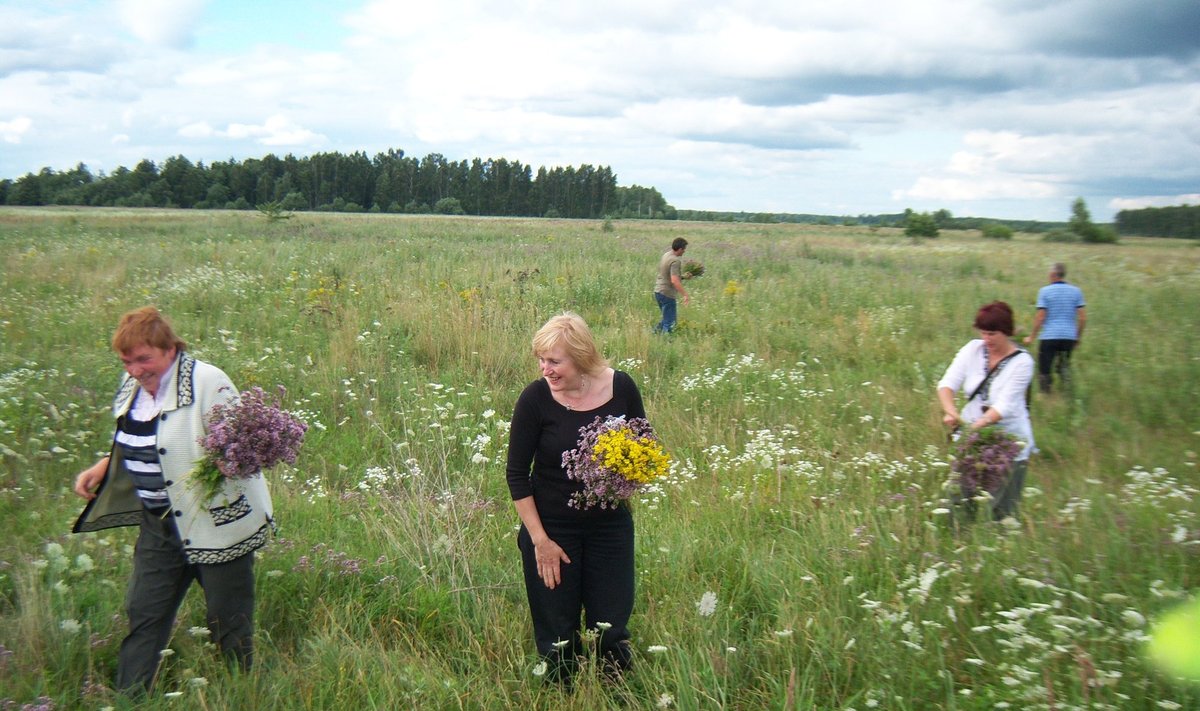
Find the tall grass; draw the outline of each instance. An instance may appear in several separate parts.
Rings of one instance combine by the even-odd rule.
[[[1200,378],[1200,251],[1170,240],[1127,240],[1119,246],[1048,245],[1024,234],[1001,246],[962,232],[915,245],[896,231],[806,226],[564,221],[313,214],[274,224],[251,215],[224,212],[0,209],[0,459],[0,514],[11,532],[0,541],[0,704],[48,703],[60,708],[534,708],[1180,708],[1200,706],[1200,689],[1162,675],[1142,654],[1150,622],[1196,592],[1200,541],[1195,468]],[[106,344],[119,314],[147,302],[162,307],[198,356],[222,366],[240,386],[281,384],[312,427],[300,462],[271,476],[281,532],[259,558],[257,669],[245,676],[226,670],[203,635],[203,597],[187,597],[155,697],[134,703],[110,692],[133,532],[67,535],[81,502],[69,491],[75,474],[106,449],[112,426],[105,412],[120,370]],[[515,539],[516,518],[502,477],[508,417],[520,388],[537,376],[528,341],[544,319],[568,307],[588,318],[611,361],[639,382],[651,418],[678,462],[670,482],[634,503],[638,534],[635,672],[615,688],[586,672],[571,693],[538,679]],[[1036,294],[1052,261],[1064,261],[1088,298],[1089,321],[1072,390],[1033,400],[1033,421],[1041,453],[1034,458],[1020,527],[952,526],[942,512],[947,450],[932,391],[982,303],[1004,298],[1028,328]],[[680,234],[706,268],[672,338],[653,336],[652,267]],[[704,593],[716,595],[715,611],[700,614]]]

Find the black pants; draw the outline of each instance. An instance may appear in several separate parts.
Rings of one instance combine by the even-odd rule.
[[[203,589],[207,605],[207,622],[212,640],[230,660],[247,670],[252,664],[253,615],[254,601],[253,552],[223,564],[187,564],[173,517],[144,512],[134,554],[134,569],[128,587],[125,604],[131,630],[120,645],[116,684],[118,689],[131,691],[150,690],[159,665],[161,652],[169,643],[177,612],[192,582],[199,581]]]
[[[581,612],[587,629],[599,631],[597,643],[606,671],[617,674],[629,668],[632,658],[629,641],[628,621],[632,612],[634,593],[634,524],[628,509],[621,509],[613,515],[598,519],[562,520],[542,519],[548,536],[562,548],[572,562],[561,566],[561,583],[553,590],[548,589],[538,574],[535,550],[527,530],[522,526],[518,535],[518,546],[522,554],[523,567],[537,650],[548,663],[550,677],[566,681],[576,668],[576,657],[585,649],[580,634]]]
[[[1038,379],[1040,392],[1049,393],[1051,389],[1051,371],[1057,372],[1061,383],[1066,384],[1069,380],[1069,372],[1070,358],[1077,341],[1068,339],[1044,339],[1039,341],[1038,364]]]

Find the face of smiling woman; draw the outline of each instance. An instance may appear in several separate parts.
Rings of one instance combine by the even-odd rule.
[[[162,349],[143,344],[121,353],[120,358],[127,373],[138,381],[141,386],[152,396],[156,395],[163,374],[167,372],[175,360],[176,354],[176,348]]]
[[[543,377],[548,384],[552,392],[561,393],[565,391],[572,391],[580,389],[583,383],[583,375],[561,344],[543,353],[538,355],[538,362]]]

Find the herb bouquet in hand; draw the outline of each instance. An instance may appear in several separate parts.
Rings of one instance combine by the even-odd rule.
[[[665,476],[670,470],[670,457],[663,450],[648,421],[644,418],[596,417],[592,423],[581,428],[577,448],[563,453],[562,463],[569,479],[582,482],[584,489],[572,495],[569,505],[578,509],[587,509],[597,505],[602,509],[615,509],[641,488]]]
[[[193,473],[193,478],[207,500],[220,493],[227,479],[248,479],[281,462],[294,464],[307,429],[307,424],[281,408],[279,402],[286,391],[279,385],[279,396],[270,402],[262,388],[256,386],[241,393],[232,403],[215,405],[208,414],[208,434],[198,440],[207,453]]]
[[[971,501],[985,493],[994,498],[1006,484],[1016,457],[1022,450],[1022,444],[1007,432],[994,425],[977,429],[972,429],[958,437],[954,445],[951,469],[961,493],[962,500]]]
[[[702,262],[695,260],[687,260],[682,266],[681,272],[684,279],[688,279],[699,278],[705,273],[706,269]]]

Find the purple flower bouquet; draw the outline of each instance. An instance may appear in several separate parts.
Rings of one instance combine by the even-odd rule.
[[[215,405],[208,414],[208,434],[198,440],[207,453],[193,473],[193,477],[202,489],[207,500],[219,494],[227,479],[248,479],[281,462],[294,463],[299,452],[307,427],[306,423],[281,408],[278,404],[287,391],[279,385],[279,396],[270,402],[262,388],[256,386],[241,393],[232,403]]]
[[[1013,436],[996,426],[970,430],[956,441],[951,469],[957,477],[963,499],[970,500],[984,492],[994,497],[1006,483],[1016,456],[1021,452],[1022,446]]]
[[[578,447],[563,454],[562,463],[569,479],[582,482],[582,489],[574,493],[568,503],[572,508],[587,509],[596,506],[615,509],[641,488],[666,475],[670,467],[670,457],[664,451],[649,422],[643,418],[610,417],[606,419],[597,416],[591,424],[580,427]]]

